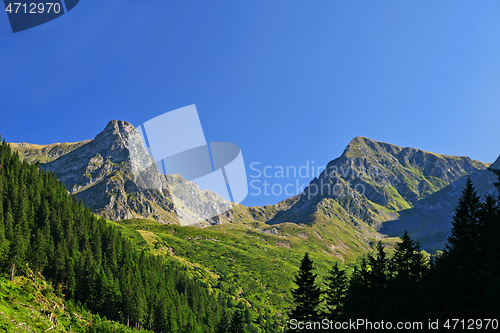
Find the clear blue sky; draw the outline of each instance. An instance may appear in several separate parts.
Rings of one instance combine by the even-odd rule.
[[[500,1],[418,0],[414,1],[256,0],[201,1],[177,0],[82,0],[71,12],[51,22],[25,32],[11,34],[6,14],[0,14],[0,134],[9,141],[44,144],[93,138],[112,119],[126,120],[136,125],[165,112],[196,103],[207,141],[226,141],[240,144],[249,175],[257,175],[250,168],[250,163],[259,162],[261,166],[301,166],[307,164],[323,165],[339,156],[353,137],[360,136],[449,155],[464,155],[486,162],[493,162],[500,153]],[[289,196],[284,193],[280,195],[249,195],[242,204],[251,205],[271,204]],[[295,179],[272,179],[269,184],[295,183]],[[297,179],[306,185],[311,177]]]

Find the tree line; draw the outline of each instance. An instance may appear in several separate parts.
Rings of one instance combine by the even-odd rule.
[[[13,153],[5,140],[0,145],[0,278],[14,278],[19,275],[31,276],[36,282],[42,276],[53,284],[60,295],[77,303],[84,305],[92,312],[134,328],[152,330],[156,332],[216,333],[237,332],[276,332],[276,324],[265,314],[257,316],[251,312],[245,303],[236,301],[229,295],[189,277],[185,268],[172,261],[136,249],[131,242],[122,235],[119,230],[94,214],[73,196],[69,195],[62,183],[55,178],[54,174],[39,170],[38,164],[30,164],[20,160],[17,152]]]
[[[485,319],[500,319],[500,197],[488,196],[482,200],[478,195],[470,178],[468,178],[455,212],[451,234],[442,253],[434,257],[425,256],[418,242],[413,241],[407,232],[395,246],[393,254],[389,255],[379,242],[374,254],[367,254],[355,267],[353,272],[349,277],[345,269],[336,264],[330,270],[322,290],[313,269],[313,262],[306,253],[302,261],[295,279],[296,288],[292,292],[294,303],[289,317],[297,322],[320,322],[324,319],[339,323],[361,318],[367,321],[406,322],[422,322],[424,330],[429,322],[439,320],[442,324],[438,328],[446,330],[443,326],[450,319],[458,319],[458,327],[485,328]],[[290,331],[301,331],[296,324]],[[489,169],[494,173],[500,178],[500,171]],[[500,191],[500,181],[494,185]]]

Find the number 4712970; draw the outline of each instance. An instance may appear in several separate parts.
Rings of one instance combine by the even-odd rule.
[[[467,319],[448,319],[443,326],[444,328],[453,330],[458,329],[462,330],[485,329],[498,329],[499,323],[497,319],[476,319],[478,320],[471,319],[465,320]]]
[[[7,7],[6,6],[6,11],[10,14],[14,13],[15,14],[19,13],[40,14],[44,13],[49,14],[51,11],[55,13],[59,13],[61,9],[60,3],[9,3]]]

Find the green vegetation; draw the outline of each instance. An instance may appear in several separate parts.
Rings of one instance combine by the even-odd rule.
[[[232,328],[249,332],[280,332],[278,322],[265,307],[259,312],[219,288],[210,288],[204,281],[196,279],[186,269],[175,261],[168,261],[138,249],[115,225],[95,216],[88,208],[69,195],[61,183],[50,173],[39,171],[37,167],[21,161],[17,153],[12,154],[9,145],[4,142],[0,145],[0,281],[8,286],[7,278],[15,284],[17,278],[29,278],[33,280],[35,290],[47,280],[56,292],[66,303],[59,303],[62,309],[73,302],[82,304],[93,313],[131,327],[159,332],[226,332],[224,325],[229,322]],[[25,299],[24,310],[13,302],[6,312],[22,321],[31,314],[22,314],[30,308],[37,308],[36,299]],[[100,331],[113,331],[105,322]],[[16,291],[12,297],[30,297]],[[64,317],[64,313],[55,310],[54,315]],[[20,283],[28,289],[31,285]],[[90,332],[96,328],[89,325]]]
[[[313,273],[313,263],[310,259],[307,252],[302,260],[299,271],[295,279],[296,288],[291,291],[294,297],[294,306],[290,315],[291,318],[303,321],[310,321],[319,317],[319,305],[321,302],[321,291],[316,282],[317,275]]]
[[[60,156],[64,155],[81,146],[89,142],[88,140],[74,143],[56,143],[47,145],[43,145],[24,143],[9,143],[11,149],[18,152],[20,158],[26,161],[31,164],[36,162],[43,163],[47,163],[52,161]]]
[[[290,291],[293,287],[293,277],[304,253],[309,250],[318,267],[326,270],[333,263],[340,260],[331,249],[328,253],[321,250],[327,248],[312,228],[301,226],[291,223],[279,225],[276,229],[280,235],[287,235],[286,237],[263,233],[262,230],[269,230],[276,226],[270,226],[263,223],[255,222],[251,225],[239,223],[218,225],[206,228],[159,224],[153,221],[143,220],[126,220],[117,222],[122,234],[143,250],[164,257],[166,261],[178,262],[185,266],[189,275],[207,284],[212,290],[220,290],[249,305],[259,313],[265,309],[277,318],[284,318],[289,310],[292,297]]]
[[[469,318],[497,318],[500,314],[500,305],[497,300],[500,293],[500,250],[500,200],[491,196],[486,197],[484,203],[481,202],[470,179],[468,179],[455,214],[452,232],[444,252],[437,260],[433,278],[436,282],[436,296],[438,300],[436,307],[442,306],[444,297],[450,304],[441,312],[443,317],[453,314],[463,318],[466,314]],[[496,175],[500,177],[500,171],[492,170]],[[495,186],[500,190],[500,184],[496,182]]]
[[[334,320],[359,317],[370,318],[403,318],[413,311],[423,316],[443,316],[439,309],[449,306],[427,296],[436,294],[445,300],[453,291],[441,286],[450,285],[468,295],[462,305],[473,304],[477,315],[486,303],[492,308],[490,315],[498,314],[494,304],[500,295],[498,284],[498,230],[494,226],[498,218],[497,201],[491,198],[484,205],[472,200],[480,215],[467,218],[468,209],[462,209],[463,223],[455,223],[455,238],[450,238],[450,246],[431,268],[424,252],[406,234],[402,240],[395,237],[382,239],[377,230],[381,222],[397,218],[401,209],[411,208],[414,200],[431,195],[450,183],[444,178],[425,174],[422,166],[404,156],[398,163],[393,155],[405,150],[366,139],[360,139],[350,148],[360,150],[360,157],[375,157],[400,164],[397,168],[381,167],[381,178],[336,179],[347,188],[360,181],[368,187],[366,195],[358,193],[340,198],[327,196],[304,202],[297,196],[274,205],[247,208],[237,204],[222,220],[222,224],[201,228],[158,223],[150,220],[138,219],[112,222],[99,218],[68,194],[52,174],[38,171],[37,165],[29,165],[26,161],[42,161],[41,157],[24,153],[25,163],[4,143],[0,146],[0,313],[5,316],[0,323],[11,331],[27,327],[33,331],[68,331],[70,326],[73,331],[126,332],[134,328],[159,332],[281,332],[290,313],[304,319],[312,319],[316,309]],[[305,315],[293,303],[308,300],[298,290],[313,290],[315,285],[325,291],[325,301]],[[109,180],[122,184],[129,175],[123,167],[109,174]],[[128,204],[139,201],[138,193],[125,194]],[[474,242],[462,247],[466,235],[475,235]],[[446,159],[435,154],[423,153],[424,158]],[[458,274],[462,277],[459,284],[447,283]],[[355,260],[376,247],[376,252]],[[467,255],[468,248],[481,249]],[[299,271],[303,278],[293,279]],[[478,225],[469,229],[472,220]],[[474,265],[461,265],[474,260]],[[305,262],[304,253],[309,253]]]
[[[324,303],[320,305],[322,312],[309,311],[307,316],[303,315],[303,309],[318,309],[317,297],[302,298],[304,293],[295,293],[293,319],[304,322],[301,327],[313,327],[311,322],[320,322],[322,318],[328,318],[334,322],[342,323],[354,318],[362,318],[368,322],[405,323],[423,323],[421,327],[406,327],[408,331],[417,331],[428,328],[428,322],[438,319],[441,323],[438,331],[446,331],[446,321],[453,317],[468,323],[457,328],[482,329],[487,318],[498,318],[500,314],[500,306],[498,299],[500,292],[500,205],[500,199],[489,195],[483,204],[477,194],[469,178],[456,210],[453,226],[445,251],[432,262],[406,232],[400,241],[395,245],[393,254],[389,256],[381,243],[377,245],[376,253],[365,255],[350,276],[336,264],[330,270],[326,286],[323,291]],[[298,290],[313,290],[314,296],[318,289],[312,269],[313,265],[306,254],[300,271],[296,277]],[[357,329],[370,330],[367,326],[362,326]],[[489,329],[499,325],[496,321]],[[494,185],[500,190],[500,182]],[[500,177],[500,170],[495,172]]]
[[[103,319],[98,315],[93,314],[84,306],[76,305],[71,301],[64,299],[61,294],[61,289],[57,290],[43,278],[38,277],[35,283],[34,274],[30,272],[30,277],[24,276],[17,276],[11,281],[2,277],[0,281],[0,330],[8,332],[110,332],[130,333],[136,331],[119,323]],[[142,331],[148,333],[147,329]]]

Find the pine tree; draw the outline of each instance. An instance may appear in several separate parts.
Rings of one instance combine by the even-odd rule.
[[[428,262],[421,250],[420,244],[415,242],[410,238],[409,234],[405,231],[401,241],[395,245],[395,251],[391,260],[390,265],[391,273],[401,280],[413,281],[417,282],[421,280],[428,268]]]
[[[389,268],[389,260],[382,244],[379,243],[376,248],[376,255],[369,254],[361,259],[360,265],[356,267],[349,281],[349,287],[345,298],[344,307],[344,314],[346,318],[365,318],[369,320],[379,320],[386,306],[386,292],[388,283],[390,279]]]
[[[460,257],[462,262],[472,263],[478,247],[478,226],[481,216],[481,206],[480,199],[476,191],[470,178],[468,178],[457,208],[454,217],[452,230],[446,246],[445,252],[447,255]]]
[[[487,196],[483,208],[483,218],[482,231],[480,234],[480,242],[483,247],[485,266],[478,274],[479,285],[483,286],[484,292],[484,302],[481,306],[485,309],[480,313],[484,316],[497,317],[500,313],[500,302],[497,301],[500,299],[500,200],[491,196]],[[500,170],[489,169],[497,175],[498,181],[495,185],[500,191]]]
[[[405,231],[401,241],[395,245],[395,251],[390,261],[391,280],[386,291],[387,297],[387,302],[389,316],[395,320],[403,320],[408,321],[422,319],[424,310],[423,301],[422,281],[428,270],[428,262],[420,248],[420,244],[412,240],[407,232]]]
[[[381,291],[385,288],[387,282],[391,277],[389,267],[390,259],[388,258],[383,245],[379,242],[376,248],[376,256],[368,255],[368,263],[371,269],[370,272],[370,281],[372,285]]]
[[[319,305],[321,302],[321,291],[319,287],[316,283],[317,274],[313,274],[313,263],[310,259],[307,252],[301,262],[300,269],[295,279],[296,288],[291,291],[294,299],[295,305],[291,313],[290,318],[300,321],[314,321],[318,319],[319,315]]]
[[[42,229],[36,229],[35,233],[31,248],[32,248],[32,252],[31,256],[34,271],[35,275],[35,283],[37,283],[37,277],[41,272],[43,268],[47,266],[48,262],[47,254],[48,248],[48,243],[46,238],[46,234],[43,233]]]
[[[348,287],[349,281],[345,271],[340,268],[338,263],[336,262],[332,267],[327,278],[326,288],[325,292],[325,296],[326,304],[328,309],[327,311],[328,315],[331,320],[338,320],[342,313],[342,308],[344,300]]]
[[[3,203],[2,199],[3,195],[1,188],[0,189],[0,273],[7,256],[9,248],[9,244],[5,234],[4,214],[3,213]],[[0,181],[1,183],[1,179],[0,177]]]
[[[245,333],[245,328],[243,320],[243,315],[239,309],[237,309],[233,314],[233,315],[230,322],[228,332],[235,333]]]
[[[479,310],[483,295],[478,279],[478,272],[485,264],[484,259],[481,255],[481,249],[480,238],[483,212],[482,205],[470,178],[468,178],[457,208],[455,214],[451,234],[443,254],[436,263],[436,281],[440,286],[437,291],[435,300],[438,307],[444,307],[443,317],[455,318],[470,318],[474,319],[479,316]]]

